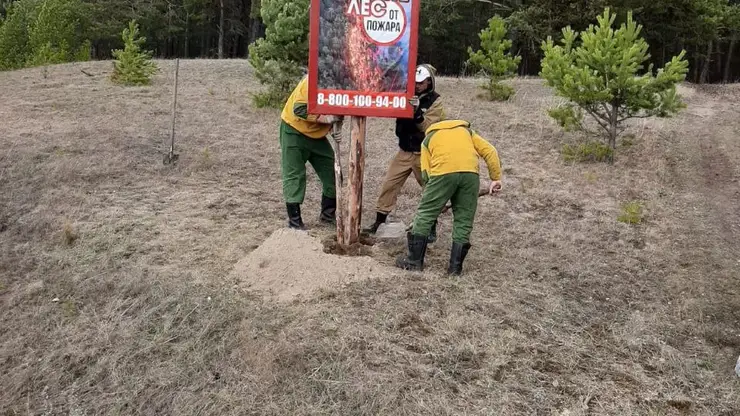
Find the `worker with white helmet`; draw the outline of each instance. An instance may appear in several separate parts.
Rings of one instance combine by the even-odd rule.
[[[424,186],[421,171],[421,144],[425,137],[425,130],[431,125],[444,119],[445,115],[440,96],[436,91],[435,79],[434,75],[435,69],[431,65],[424,64],[417,66],[415,73],[416,88],[416,95],[412,103],[414,107],[414,113],[413,118],[400,118],[396,120],[395,133],[398,139],[399,149],[389,167],[382,185],[376,208],[377,213],[375,222],[364,231],[375,233],[380,225],[385,223],[389,213],[395,208],[398,195],[409,176],[413,173],[416,180],[420,186]],[[429,237],[429,242],[433,242],[436,238],[436,221]]]

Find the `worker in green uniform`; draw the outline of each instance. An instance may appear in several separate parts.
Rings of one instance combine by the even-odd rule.
[[[308,78],[304,76],[288,99],[282,111],[280,129],[281,162],[283,193],[288,215],[288,227],[298,229],[305,229],[300,208],[304,200],[306,188],[306,162],[310,163],[317,174],[322,185],[321,212],[318,220],[323,223],[335,223],[336,209],[336,197],[333,149],[327,138],[333,124],[342,120],[344,116],[322,115],[313,115],[308,113],[307,105],[308,99]]]
[[[492,181],[488,188],[489,195],[502,190],[500,162],[496,148],[475,132],[465,120],[445,120],[431,125],[426,131],[426,135],[421,147],[421,169],[425,186],[411,231],[407,233],[408,254],[399,256],[395,263],[397,267],[408,270],[423,270],[429,232],[447,202],[451,200],[453,217],[453,239],[448,270],[448,274],[457,275],[461,273],[464,260],[471,246],[470,237],[476,212],[480,186],[479,169],[479,157],[483,158],[487,164],[489,176]]]

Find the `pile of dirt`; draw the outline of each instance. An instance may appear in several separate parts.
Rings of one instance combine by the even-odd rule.
[[[277,230],[256,249],[235,265],[232,275],[240,280],[250,290],[274,297],[279,301],[289,301],[299,296],[305,296],[319,288],[326,289],[365,279],[387,277],[393,275],[394,271],[367,256],[345,257],[325,253],[322,243],[305,232],[285,228]]]

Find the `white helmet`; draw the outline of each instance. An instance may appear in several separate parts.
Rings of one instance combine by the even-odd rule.
[[[415,74],[415,82],[422,82],[427,79],[431,77],[431,74],[429,70],[425,67],[420,65],[421,66],[417,66]]]

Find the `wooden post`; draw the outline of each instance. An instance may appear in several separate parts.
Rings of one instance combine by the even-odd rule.
[[[342,123],[338,122],[333,124],[333,130],[332,134],[334,139],[333,142],[335,157],[334,169],[335,173],[336,205],[336,222],[337,242],[339,246],[347,246],[345,227],[346,211],[346,207],[343,196],[343,179],[341,159],[341,147],[340,147],[342,132]],[[339,137],[339,142],[335,139]]]
[[[347,245],[358,243],[360,234],[362,206],[362,201],[365,155],[366,117],[351,117],[351,132],[350,137],[351,141],[349,159],[349,188],[347,217],[345,220],[345,236]]]

